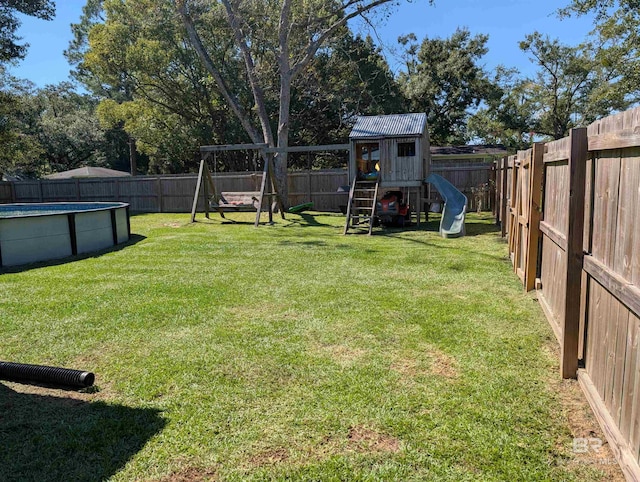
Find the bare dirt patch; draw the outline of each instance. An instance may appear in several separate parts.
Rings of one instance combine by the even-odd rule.
[[[285,461],[289,459],[289,453],[287,449],[280,447],[281,448],[270,449],[259,453],[251,457],[250,461],[251,465],[258,467],[262,467],[270,465],[274,465]]]
[[[449,379],[454,379],[458,377],[457,361],[451,356],[433,347],[425,347],[418,353],[416,351],[414,356],[405,353],[402,357],[398,357],[391,363],[391,369],[409,378],[428,375],[435,375]]]
[[[397,453],[400,449],[400,443],[398,439],[389,435],[381,433],[363,426],[358,425],[349,428],[347,436],[349,449],[361,452],[369,452],[373,451],[378,452]]]
[[[349,366],[363,358],[367,352],[363,349],[352,347],[345,345],[322,345],[318,347],[318,351],[331,357],[336,362],[342,366]]]
[[[38,395],[44,397],[51,397],[59,399],[70,406],[76,406],[88,402],[98,400],[102,398],[101,393],[97,388],[91,387],[83,389],[62,389],[52,385],[38,384],[26,384],[14,382],[2,382],[13,391],[20,394]]]
[[[161,479],[160,482],[196,482],[215,481],[219,479],[215,470],[190,467],[191,468],[186,468]]]
[[[241,320],[252,320],[257,319],[272,322],[284,322],[295,321],[303,317],[301,313],[294,310],[288,310],[284,305],[275,303],[268,303],[258,306],[235,306],[226,308],[228,312]]]
[[[431,349],[429,352],[431,359],[431,370],[434,374],[450,379],[457,378],[459,375],[455,358],[437,349]]]
[[[588,467],[600,470],[603,474],[599,481],[625,482],[625,478],[593,413],[577,381],[573,380],[561,380],[560,375],[556,372],[557,378],[553,379],[551,383],[552,388],[559,396],[562,414],[566,421],[571,433],[572,440],[558,440],[556,447],[558,452],[569,456],[567,464],[571,467]],[[545,349],[558,361],[560,354],[559,348],[555,343],[555,338]]]

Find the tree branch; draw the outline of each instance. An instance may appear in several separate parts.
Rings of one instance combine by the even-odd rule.
[[[243,56],[250,85],[253,94],[258,115],[262,126],[264,141],[274,147],[274,140],[269,121],[269,117],[266,108],[266,103],[263,90],[259,84],[255,71],[255,64],[248,45],[247,44],[237,16],[229,0],[221,0],[227,12],[228,18],[228,22],[233,31],[238,46]]]
[[[293,80],[313,59],[317,51],[332,34],[339,28],[343,26],[350,20],[361,14],[371,10],[377,7],[394,0],[375,0],[367,4],[363,5],[352,12],[345,15],[323,31],[317,39],[310,42],[306,49],[304,57],[295,65],[291,71],[291,79]],[[340,9],[344,12],[349,7],[357,3],[357,0],[350,0]]]
[[[176,0],[175,4],[181,17],[191,44],[193,46],[208,72],[212,75],[222,95],[229,106],[239,120],[241,124],[254,143],[260,143],[264,142],[250,121],[248,116],[243,110],[238,101],[230,94],[230,90],[206,50],[196,30],[192,20],[188,13],[185,0]]]

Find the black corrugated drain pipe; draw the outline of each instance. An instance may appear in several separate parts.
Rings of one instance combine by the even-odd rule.
[[[83,388],[92,386],[95,379],[94,373],[84,371],[64,368],[0,361],[0,379],[10,381],[29,383],[44,383],[69,387],[76,387]]]

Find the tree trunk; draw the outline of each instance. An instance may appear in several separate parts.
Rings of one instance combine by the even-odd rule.
[[[277,137],[277,147],[280,149],[287,149],[289,145],[289,127],[290,113],[291,91],[291,75],[287,72],[281,72],[279,119]],[[278,185],[277,187],[286,210],[289,207],[288,190],[288,152],[278,152],[275,158],[275,178]]]
[[[128,135],[129,154],[130,162],[130,171],[132,176],[136,176],[137,172],[137,155],[136,142],[134,138]]]

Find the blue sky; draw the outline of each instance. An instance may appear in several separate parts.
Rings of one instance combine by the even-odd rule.
[[[526,34],[537,30],[552,37],[558,37],[563,43],[576,44],[583,40],[592,27],[590,18],[558,20],[553,12],[566,3],[549,0],[436,0],[435,6],[429,6],[427,0],[414,0],[410,3],[404,0],[388,19],[380,22],[372,33],[377,42],[381,44],[390,64],[395,71],[400,67],[397,44],[397,37],[412,32],[421,40],[425,37],[448,37],[459,27],[468,27],[472,33],[484,33],[489,35],[489,52],[482,61],[488,70],[500,64],[518,68],[523,74],[530,74],[535,70],[526,55],[518,49],[518,43]],[[16,67],[10,70],[15,76],[28,79],[41,87],[68,79],[69,67],[63,55],[71,37],[70,23],[78,22],[85,0],[58,0],[56,18],[50,22],[25,17],[19,33],[30,46],[28,56]],[[366,28],[355,24],[353,28]]]

